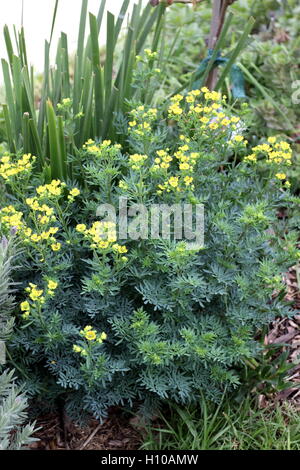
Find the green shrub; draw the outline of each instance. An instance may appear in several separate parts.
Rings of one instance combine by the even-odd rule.
[[[285,219],[277,219],[277,211],[284,207],[287,212],[290,205],[289,184],[284,173],[291,162],[291,151],[288,143],[270,139],[268,143],[249,149],[243,136],[238,134],[239,118],[232,115],[218,93],[202,89],[172,99],[167,123],[163,121],[159,110],[142,105],[136,106],[129,117],[127,143],[130,150],[127,155],[119,145],[113,145],[108,141],[88,141],[72,159],[73,179],[65,183],[57,180],[47,183],[35,170],[36,160],[29,155],[4,155],[0,169],[7,193],[2,195],[0,221],[4,231],[15,227],[24,252],[17,280],[23,283],[18,294],[20,309],[16,311],[17,329],[9,345],[10,354],[23,372],[28,389],[45,400],[60,398],[65,400],[68,413],[78,417],[86,411],[100,419],[112,405],[139,403],[143,412],[152,413],[164,398],[179,403],[197,402],[202,394],[217,402],[225,390],[239,386],[239,367],[260,353],[260,346],[254,336],[276,317],[290,315],[290,310],[283,300],[285,288],[281,274],[295,261],[297,236],[293,232],[285,233]],[[168,239],[127,236],[123,241],[117,238],[115,224],[96,215],[99,205],[105,203],[117,208],[121,197],[128,198],[129,206],[142,203],[149,211],[153,204],[203,204],[205,212],[204,246],[191,249],[187,240]],[[131,220],[137,227],[145,214]]]

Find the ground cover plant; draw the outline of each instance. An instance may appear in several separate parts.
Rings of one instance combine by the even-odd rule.
[[[28,389],[43,398],[64,400],[69,414],[74,416],[82,408],[100,419],[111,405],[140,403],[143,412],[152,413],[165,398],[182,404],[198,400],[202,392],[217,402],[226,388],[233,388],[239,385],[238,365],[259,353],[259,346],[253,335],[277,316],[290,314],[283,300],[284,287],[281,275],[297,257],[296,234],[284,232],[284,223],[276,220],[276,208],[289,206],[289,183],[284,172],[291,162],[290,144],[274,139],[248,150],[245,138],[236,132],[240,117],[231,114],[219,93],[204,89],[173,97],[168,110],[169,116],[178,125],[178,136],[172,144],[158,110],[142,105],[132,110],[128,126],[129,153],[124,154],[118,143],[88,141],[72,161],[74,181],[53,180],[47,183],[35,169],[36,159],[30,155],[3,155],[1,162],[1,176],[7,190],[2,195],[0,217],[3,233],[14,230],[24,249],[18,281],[22,283],[18,291],[17,327],[9,346],[9,352],[21,370]],[[136,228],[137,236],[119,243],[114,223],[101,221],[96,215],[98,204],[109,203],[117,207],[120,196],[127,197],[130,203],[144,204],[147,209],[154,203],[203,203],[205,207],[205,243],[203,249],[190,250],[184,241],[149,239]],[[272,299],[275,288],[278,297]]]
[[[258,409],[256,403],[248,399],[239,405],[234,403],[234,397],[229,397],[219,406],[202,399],[197,408],[189,406],[184,409],[174,406],[167,415],[160,416],[160,423],[148,427],[146,437],[142,448],[150,450],[184,450],[188,449],[193,450],[299,450],[300,446],[299,437],[300,426],[299,411],[294,407],[287,403],[281,406]]]
[[[28,405],[28,400],[20,387],[17,387],[14,382],[13,371],[4,371],[0,376],[0,450],[20,450],[24,449],[30,444],[38,440],[31,435],[36,431],[34,425],[26,424],[28,419],[27,411]]]
[[[27,423],[28,417],[27,413],[28,401],[23,389],[15,384],[14,371],[4,370],[0,375],[0,450],[19,450],[36,441],[32,436],[35,430],[35,426]],[[17,254],[17,250],[7,238],[3,237],[0,242],[0,364],[0,368],[5,362],[6,350],[5,343],[12,335],[14,320],[12,313],[14,308],[12,273],[13,269],[16,268],[14,261]]]

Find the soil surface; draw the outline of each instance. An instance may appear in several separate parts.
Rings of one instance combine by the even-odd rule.
[[[134,450],[139,449],[142,444],[142,432],[133,424],[135,420],[127,416],[120,410],[114,409],[106,420],[101,424],[92,418],[85,427],[80,427],[65,420],[64,425],[58,414],[51,414],[40,417],[37,421],[36,426],[42,428],[33,435],[40,440],[30,445],[31,450]]]

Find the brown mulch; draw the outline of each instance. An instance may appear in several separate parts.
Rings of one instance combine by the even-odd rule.
[[[31,450],[134,450],[139,449],[142,443],[142,434],[138,427],[130,424],[132,420],[127,417],[119,410],[115,409],[111,413],[107,419],[101,424],[92,418],[85,427],[80,427],[66,420],[62,426],[61,421],[57,414],[52,414],[42,417],[37,420],[36,426],[42,428],[33,435],[40,440],[30,445]]]
[[[296,312],[294,318],[280,318],[276,320],[271,324],[269,332],[264,339],[266,345],[283,343],[286,345],[282,347],[281,351],[289,351],[288,361],[295,364],[295,367],[291,369],[288,380],[296,385],[277,394],[274,398],[275,401],[281,401],[288,400],[298,407],[300,407],[300,390],[299,386],[300,382],[300,300],[300,264],[289,269],[285,279],[288,291],[286,298],[288,301],[293,302],[293,307],[297,313]]]

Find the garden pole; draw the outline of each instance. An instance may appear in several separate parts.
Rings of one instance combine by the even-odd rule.
[[[214,48],[216,43],[221,33],[224,24],[227,8],[237,0],[213,0],[213,11],[212,16],[211,29],[208,41],[208,47],[211,52]],[[217,80],[217,69],[215,66],[210,72],[207,79],[206,85],[210,90],[214,90]]]
[[[213,51],[214,48],[223,28],[226,14],[227,8],[237,0],[213,0],[213,8],[211,26],[210,34],[207,43],[209,51]],[[157,6],[159,3],[163,3],[167,6],[177,3],[187,4],[191,4],[195,5],[200,3],[205,0],[150,0],[150,4],[153,6]],[[210,72],[206,81],[206,85],[210,90],[214,90],[217,80],[217,69],[215,66]]]

